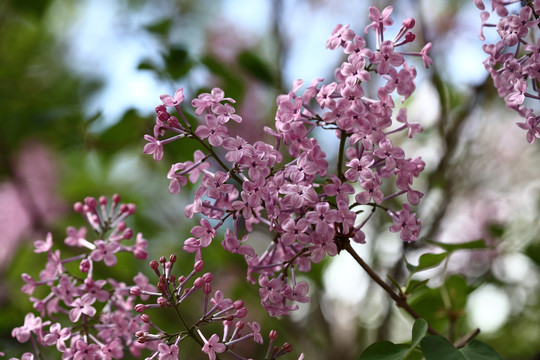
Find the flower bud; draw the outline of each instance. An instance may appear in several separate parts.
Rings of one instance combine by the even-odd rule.
[[[120,232],[124,231],[127,227],[127,224],[125,222],[121,221],[122,222],[119,222],[116,226],[119,232]]]
[[[405,36],[406,43],[407,42],[413,42],[415,39],[415,35],[411,32],[407,32]]]
[[[108,200],[107,199],[105,196],[101,196],[100,195],[99,200],[100,205],[107,205]]]
[[[149,264],[151,269],[155,271],[156,272],[158,276],[160,276],[159,269],[159,264],[156,260],[152,260]]]
[[[150,316],[146,314],[142,314],[141,316],[141,320],[145,323],[149,323],[151,320]]]
[[[76,202],[73,207],[74,211],[79,212],[77,213],[82,213],[83,211],[83,204],[80,202]]]
[[[283,344],[283,350],[287,352],[288,353],[290,353],[293,349],[292,345],[289,343],[287,342]]]
[[[174,264],[177,260],[177,256],[175,254],[171,254],[169,258],[169,261]]]
[[[233,303],[234,308],[238,310],[242,308],[244,308],[244,304],[242,300],[238,300]]]
[[[130,294],[134,295],[135,296],[140,296],[141,294],[141,288],[137,286],[132,286],[130,290]]]
[[[206,294],[210,294],[212,290],[211,285],[210,283],[204,283],[203,288],[203,292]]]
[[[159,262],[163,264],[166,263],[167,260],[166,259],[164,256],[161,256],[159,260]]]
[[[204,282],[202,278],[199,277],[194,281],[193,286],[196,288],[201,288],[199,287],[203,286]]]
[[[408,18],[403,21],[403,26],[407,28],[408,29],[412,29],[415,25],[415,20],[412,18]]]
[[[84,273],[88,273],[90,269],[91,265],[91,263],[89,259],[82,259],[79,266],[80,271]]]
[[[211,282],[212,281],[214,277],[212,273],[205,273],[202,278],[205,283]]]
[[[134,308],[136,312],[141,313],[143,313],[145,311],[146,307],[146,305],[142,304],[136,304]]]
[[[238,330],[242,330],[244,327],[245,323],[242,321],[238,321],[235,325],[235,326]]]
[[[116,194],[114,194],[112,198],[114,203],[116,203],[116,204],[120,202],[121,200],[121,199],[120,195]]]
[[[238,318],[242,318],[246,316],[248,312],[246,308],[242,308],[238,310],[237,309],[236,316]]]
[[[123,239],[131,239],[133,235],[133,233],[132,229],[129,228],[125,230],[122,235]]]
[[[277,331],[273,330],[271,330],[269,334],[269,338],[273,340],[276,340],[277,338]]]
[[[199,261],[195,262],[194,266],[194,270],[198,272],[200,272],[202,269],[204,265],[204,262],[201,260],[197,260]]]
[[[157,299],[157,303],[162,307],[167,307],[168,305],[168,303],[166,299],[162,297],[160,297]]]

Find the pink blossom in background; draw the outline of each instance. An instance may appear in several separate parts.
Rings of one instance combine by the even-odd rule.
[[[59,197],[55,195],[59,181],[57,161],[54,153],[44,145],[36,141],[28,141],[21,146],[21,151],[13,160],[14,170],[13,178],[0,184],[0,270],[8,264],[20,241],[32,231],[49,223],[63,212],[65,207]]]

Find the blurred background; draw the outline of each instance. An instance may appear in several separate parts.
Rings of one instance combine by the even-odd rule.
[[[430,40],[435,67],[426,70],[421,62],[410,61],[418,68],[417,91],[407,102],[409,121],[420,122],[425,130],[412,141],[397,135],[395,142],[404,147],[409,157],[422,156],[427,167],[414,186],[426,195],[417,210],[423,222],[422,240],[406,247],[388,228],[388,219],[383,216],[374,218],[367,232],[367,243],[356,249],[380,274],[406,280],[402,253],[413,263],[421,253],[432,250],[425,240],[456,242],[484,239],[490,249],[454,252],[444,266],[425,273],[430,285],[410,303],[440,331],[458,338],[476,326],[482,328],[479,338],[494,347],[506,359],[540,359],[540,260],[539,215],[540,173],[538,143],[528,145],[524,132],[517,127],[518,115],[505,109],[483,67],[484,56],[478,36],[480,24],[479,12],[470,1],[369,1],[297,0],[78,0],[0,0],[0,314],[0,351],[17,357],[30,346],[11,339],[11,328],[22,325],[24,315],[33,307],[21,290],[21,272],[37,275],[47,259],[32,252],[32,240],[43,239],[49,230],[60,247],[68,225],[83,226],[83,220],[72,211],[72,204],[87,197],[120,193],[124,201],[135,202],[139,210],[129,226],[149,240],[150,260],[177,252],[184,272],[192,266],[193,258],[180,250],[196,220],[184,219],[183,208],[190,200],[188,191],[171,197],[166,176],[171,163],[190,159],[196,145],[186,141],[180,146],[171,146],[160,163],[142,153],[144,134],[151,133],[160,94],[171,94],[182,85],[187,99],[218,86],[237,101],[237,111],[248,125],[234,130],[250,141],[260,139],[262,126],[273,124],[276,95],[288,92],[294,80],[301,77],[308,84],[318,76],[332,82],[334,69],[344,60],[342,52],[325,49],[325,43],[337,23],[349,24],[359,34],[367,24],[367,7],[394,5],[392,34],[406,17],[415,17],[417,39],[409,51],[419,51]],[[309,282],[313,301],[288,318],[268,319],[258,300],[258,286],[246,285],[244,260],[225,253],[216,242],[216,251],[208,252],[207,271],[220,270],[227,297],[244,299],[250,309],[249,318],[261,322],[264,335],[272,328],[279,330],[279,341],[292,343],[296,356],[303,351],[308,359],[356,359],[364,347],[377,340],[405,341],[410,338],[411,319],[398,311],[346,253],[315,266],[303,279]],[[127,256],[120,259],[124,272],[116,275],[128,282],[139,270],[150,275],[145,262],[136,262]],[[319,138],[330,159],[338,153],[333,139]],[[203,359],[207,356],[190,348],[179,353]],[[496,42],[496,34],[486,31],[487,42]]]

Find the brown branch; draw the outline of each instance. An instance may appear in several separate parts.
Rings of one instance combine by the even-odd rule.
[[[363,260],[356,252],[349,243],[344,244],[344,249],[351,254],[351,255],[357,262],[377,284],[387,292],[394,301],[398,307],[403,309],[410,314],[413,318],[418,319],[422,317],[407,303],[406,297],[395,293],[391,287],[365,262]],[[442,335],[439,333],[428,324],[428,332],[434,335]]]

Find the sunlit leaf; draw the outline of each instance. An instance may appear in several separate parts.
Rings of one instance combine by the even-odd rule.
[[[387,341],[381,341],[383,342],[378,342],[371,345],[363,351],[358,360],[403,360],[408,353],[407,349],[401,349],[395,344],[391,342]]]

